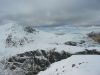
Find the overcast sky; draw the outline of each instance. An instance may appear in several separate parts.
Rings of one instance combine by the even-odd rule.
[[[0,24],[11,22],[15,22],[23,24],[27,24],[42,25],[51,25],[68,24],[78,25],[95,24],[99,24],[100,22],[100,0],[0,0]]]

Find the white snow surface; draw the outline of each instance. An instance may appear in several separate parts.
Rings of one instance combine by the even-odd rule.
[[[100,29],[100,28],[96,27],[88,28],[79,27],[81,28],[67,27],[63,27],[65,28],[60,27],[56,27],[54,32],[52,29],[49,33],[49,31],[41,30],[38,29],[36,30],[40,32],[34,33],[29,33],[25,32],[23,26],[11,23],[8,24],[0,26],[0,60],[5,58],[9,58],[11,56],[28,51],[32,51],[37,49],[42,50],[40,49],[49,50],[55,48],[56,48],[56,51],[60,51],[59,52],[63,50],[67,52],[73,53],[81,51],[84,51],[86,49],[95,49],[99,51],[100,51],[100,45],[96,43],[87,37],[87,33],[91,32],[92,30],[99,31]],[[100,75],[100,56],[98,55],[75,55],[67,59],[65,59],[61,61],[54,63],[45,71],[40,72],[38,75]],[[15,46],[17,47],[10,46],[12,47],[8,47],[6,44],[6,40],[8,36],[8,35],[12,35],[13,40],[17,42],[21,39],[25,38],[24,37],[28,39],[28,42],[25,41],[24,45],[20,46],[20,45]],[[87,42],[84,45],[80,46],[73,46],[65,45],[64,43],[68,41],[72,41],[79,42],[80,40],[84,40]],[[4,65],[0,64],[0,71],[1,75],[7,75],[6,73],[12,71],[4,70],[3,72],[2,66]],[[75,65],[73,68],[72,65],[75,64]],[[59,34],[64,34],[62,35],[57,35]],[[13,75],[12,73],[11,75]],[[70,30],[67,30],[68,29]]]
[[[93,46],[90,44],[94,42],[90,40],[92,39],[88,39],[86,34],[86,31],[83,30],[82,32],[82,30],[79,32],[72,31],[75,33],[69,32],[67,32],[63,35],[58,35],[54,34],[57,32],[54,31],[54,33],[50,32],[47,32],[44,30],[45,31],[41,30],[37,30],[39,29],[36,30],[40,32],[38,33],[28,33],[24,31],[24,27],[23,26],[11,23],[8,24],[0,26],[0,58],[11,56],[16,54],[21,53],[28,51],[30,51],[38,49],[42,49],[49,50],[55,48],[56,48],[57,51],[60,51],[65,50],[65,51],[73,53],[85,50],[87,48],[91,49],[95,49],[99,50],[100,48],[100,46]],[[6,40],[8,36],[8,35],[12,35],[13,40],[18,42],[20,39],[24,39],[24,37],[28,39],[28,42],[24,42],[26,43],[22,46],[19,46],[19,45],[15,47],[7,47],[6,44]],[[79,46],[74,46],[64,45],[65,42],[70,41],[75,41],[77,42],[83,39],[88,42],[85,44],[87,45]],[[78,30],[72,27],[72,29],[75,29],[76,31]],[[56,31],[58,32],[57,33],[62,33],[60,32]],[[61,30],[63,30],[62,27]],[[89,44],[90,46],[90,47],[88,46]],[[55,29],[57,29],[56,27]],[[87,32],[88,33],[88,30]]]
[[[98,55],[73,55],[73,56],[67,59],[65,59],[61,61],[54,63],[46,70],[45,71],[41,71],[38,75],[100,75],[100,56]]]

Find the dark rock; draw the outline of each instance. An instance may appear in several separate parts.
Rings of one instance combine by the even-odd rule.
[[[46,67],[49,67],[51,63],[53,63],[59,61],[63,59],[65,59],[71,56],[71,54],[64,51],[60,52],[62,53],[55,51],[55,48],[51,50],[46,52],[47,51],[43,50],[38,51],[40,50],[25,52],[26,53],[17,54],[17,55],[12,57],[8,59],[8,63],[10,64],[5,65],[7,69],[8,68],[12,70],[16,70],[14,69],[19,68],[21,69],[25,72],[27,72],[26,75],[35,75],[39,72],[44,70],[48,68]]]
[[[100,32],[92,32],[88,34],[88,37],[95,41],[96,42],[100,43]]]
[[[84,39],[83,41],[82,39],[79,44],[81,44],[85,43]]]
[[[27,56],[32,56],[34,55],[30,52],[25,52],[24,55]]]
[[[82,63],[79,63],[80,66]]]
[[[25,31],[29,33],[31,33],[36,32],[36,28],[35,30],[32,26],[28,26],[24,28],[24,32]]]
[[[100,52],[95,50],[96,49],[91,50],[85,49],[85,51],[83,51],[75,53],[77,55],[100,55]]]
[[[75,42],[70,41],[63,43],[66,45],[77,46],[77,43]]]
[[[18,62],[22,63],[27,59],[23,58],[20,58],[15,61]]]
[[[10,68],[10,70],[15,70],[16,68],[15,64],[14,66],[13,64]]]
[[[13,60],[14,59],[10,58],[9,57],[8,62],[13,62]]]
[[[19,62],[15,62],[12,64],[18,67],[20,67],[21,64],[17,63]]]
[[[85,49],[87,50],[79,52],[72,54],[64,51],[60,52],[57,52],[55,49],[55,48],[51,50],[46,52],[47,51],[43,50],[38,51],[40,50],[26,52],[24,53],[18,54],[15,56],[9,58],[5,64],[5,69],[9,68],[11,70],[16,70],[16,68],[20,68],[25,74],[23,75],[37,75],[37,73],[46,69],[47,69],[47,67],[51,66],[49,65],[55,62],[59,61],[63,59],[65,59],[73,55],[83,55],[81,54],[86,55],[86,54],[89,55],[100,55],[100,52],[95,50],[96,49],[91,50]],[[75,67],[75,64],[72,64],[72,67]],[[80,66],[80,63],[79,64]]]
[[[65,59],[71,56],[73,54],[63,51],[62,50],[62,54],[61,59]]]
[[[33,72],[30,72],[26,73],[26,75],[36,75],[38,74]]]
[[[72,67],[75,67],[75,64],[72,64]]]
[[[48,53],[48,57],[47,57],[50,62],[51,63],[61,60],[61,54],[57,52],[53,51],[51,51]]]
[[[41,54],[39,50],[35,50],[37,51],[34,51],[35,56],[41,56]]]
[[[17,54],[17,56],[24,57],[24,54]]]
[[[42,53],[44,57],[47,57],[47,54],[45,50],[41,50]]]

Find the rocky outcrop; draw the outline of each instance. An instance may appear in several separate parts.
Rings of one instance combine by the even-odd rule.
[[[7,34],[5,41],[5,47],[19,47],[23,46],[32,42],[34,42],[35,38],[33,37],[37,35],[35,34],[40,34],[38,33],[40,32],[35,29],[33,29],[35,28],[31,26],[19,27],[18,31],[16,27],[17,26],[13,27],[9,30],[11,30],[11,32]],[[21,31],[21,35],[20,33]]]
[[[86,41],[82,40],[79,42],[68,41],[63,44],[67,45],[75,46],[80,45],[86,43],[84,42]]]
[[[88,50],[90,49],[86,49],[83,51],[75,53],[75,55],[100,55],[100,51],[95,50],[97,49]]]
[[[24,26],[24,31],[30,33],[34,33],[35,34],[39,32],[40,31],[38,31],[32,26],[26,26],[25,28]]]
[[[66,45],[77,46],[77,43],[75,42],[70,41],[63,43]]]
[[[88,37],[92,39],[96,42],[100,43],[100,32],[92,32],[88,34]]]
[[[86,49],[83,51],[74,53],[73,55],[100,55],[100,51],[95,50],[97,49],[88,50],[90,49]]]
[[[21,37],[17,36],[16,33],[18,32],[13,32],[13,34],[10,33],[10,35],[9,33],[5,40],[5,44],[6,46],[4,47],[15,47],[24,46],[26,44],[30,43],[34,41],[34,38],[30,36],[30,37],[26,35],[30,34],[28,35],[34,34],[32,35],[40,34],[38,33],[40,32],[35,29],[29,26],[28,26],[24,28],[24,35]]]
[[[55,62],[59,61],[63,59],[65,59],[71,56],[71,54],[64,51],[63,51],[60,53],[56,51],[54,49],[46,52],[45,50],[39,50],[26,52],[21,54],[17,54],[17,55],[10,58],[6,60],[6,62],[2,64],[5,64],[5,69],[9,69],[16,72],[19,67],[20,69],[21,71],[22,69],[23,75],[35,75],[39,72],[44,70],[48,68],[47,67],[51,66],[49,65]]]
[[[55,51],[55,47],[54,49],[48,51],[44,50],[39,50],[31,51],[19,54],[18,54],[15,56],[13,56],[8,59],[1,61],[3,65],[4,63],[4,69],[8,69],[12,71],[14,73],[10,75],[12,75],[16,74],[17,75],[37,75],[37,73],[40,73],[38,72],[43,71],[47,69],[50,65],[51,64],[55,62],[59,61],[63,59],[65,59],[73,55],[100,55],[100,52],[94,49],[92,50],[85,49],[85,50],[80,52],[74,53],[72,54],[64,51],[60,52]]]
[[[28,43],[35,41],[33,39],[29,39],[26,37],[21,38],[13,37],[13,35],[9,34],[7,38],[6,39],[6,47],[16,47],[26,45],[24,44]],[[17,38],[17,39],[16,40],[16,38]]]

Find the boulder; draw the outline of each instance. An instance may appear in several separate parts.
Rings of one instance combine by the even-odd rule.
[[[66,45],[77,46],[77,43],[75,42],[70,41],[63,43]]]

